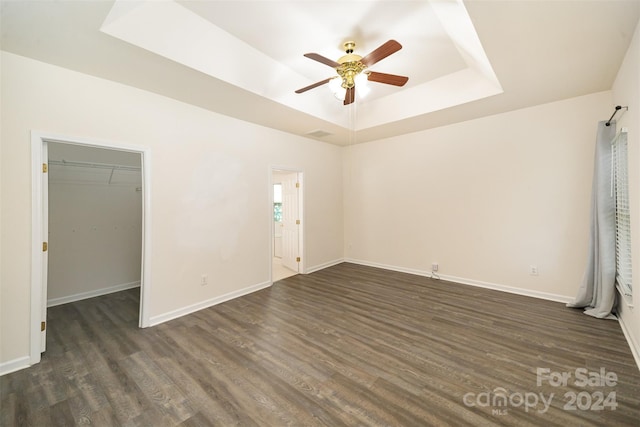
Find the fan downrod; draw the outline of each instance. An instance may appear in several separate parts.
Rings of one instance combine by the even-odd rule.
[[[343,45],[347,54],[352,54],[356,45],[354,41],[348,41],[343,44]]]
[[[338,64],[343,64],[351,62],[359,62],[362,58],[361,56],[353,53],[356,43],[353,41],[348,41],[343,44],[346,54],[337,60]]]

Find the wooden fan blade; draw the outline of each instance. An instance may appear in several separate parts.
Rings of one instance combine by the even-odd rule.
[[[304,56],[329,66],[333,68],[338,68],[341,64],[316,53],[305,53]]]
[[[361,59],[361,61],[365,66],[369,67],[390,55],[396,52],[402,48],[401,44],[394,40],[390,40],[385,43]]]
[[[329,82],[332,78],[328,78],[326,79],[313,84],[297,90],[294,92],[299,94],[307,91],[314,88],[325,84]]]
[[[344,105],[348,105],[354,102],[355,100],[355,85],[354,87],[347,89],[345,94],[345,98],[343,103]]]
[[[403,86],[408,82],[408,77],[390,74],[375,72],[371,71],[368,75],[368,80],[370,81],[387,84],[398,86]]]

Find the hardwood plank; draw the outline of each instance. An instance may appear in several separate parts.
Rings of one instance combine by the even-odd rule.
[[[74,395],[67,400],[70,414],[73,418],[76,425],[89,425],[93,422],[91,416],[93,411],[82,395]]]
[[[183,422],[178,426],[183,427],[208,427],[216,424],[204,415],[202,413],[198,412],[188,419]]]
[[[191,417],[195,412],[190,406],[185,396],[175,385],[156,363],[152,360],[143,352],[138,352],[124,359],[121,363],[124,371],[135,381],[141,392],[149,398],[156,411],[160,413],[163,418],[167,418],[173,424],[177,424]]]
[[[60,426],[65,425],[71,425],[76,424],[70,409],[68,400],[64,400],[56,403],[50,407],[51,426],[52,425]]]
[[[206,381],[192,375],[191,372],[183,367],[184,362],[179,362],[171,358],[163,358],[156,361],[176,385],[185,395],[193,408],[199,408],[199,412],[183,422],[184,425],[196,424],[204,420],[208,420],[210,425],[251,425],[255,423],[241,423],[241,418],[234,415],[235,411],[226,399],[218,393],[212,390],[211,386]]]

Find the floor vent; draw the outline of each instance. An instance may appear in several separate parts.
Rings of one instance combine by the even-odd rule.
[[[322,138],[333,134],[323,130],[315,130],[307,133],[305,134],[308,136],[316,138]]]

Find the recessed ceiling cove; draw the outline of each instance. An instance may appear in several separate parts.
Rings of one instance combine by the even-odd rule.
[[[222,81],[294,109],[347,129],[360,130],[406,119],[502,93],[502,88],[483,49],[467,11],[461,0],[443,1],[343,1],[339,2],[315,1],[214,1],[202,2],[117,0],[101,26],[102,32]],[[393,38],[402,44],[403,49],[375,64],[386,73],[410,76],[409,82],[401,88],[368,81],[372,87],[365,96],[346,106],[330,92],[328,86],[314,89],[302,97],[293,91],[328,77],[327,67],[318,66],[303,56],[310,51],[334,60],[344,55],[344,42],[353,40],[362,53],[369,52]]]

